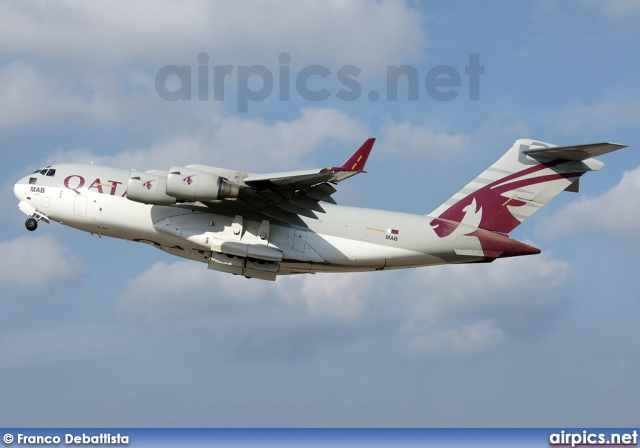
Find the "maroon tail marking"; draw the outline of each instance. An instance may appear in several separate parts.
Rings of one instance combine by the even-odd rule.
[[[478,237],[484,254],[488,258],[502,258],[526,255],[540,254],[541,250],[535,247],[513,239],[501,234],[482,229],[478,229],[468,235]]]
[[[477,209],[472,212],[482,209],[482,214],[479,228],[504,233],[508,233],[518,226],[521,222],[511,214],[507,205],[518,207],[525,205],[526,201],[505,198],[502,193],[523,187],[552,181],[564,178],[578,177],[585,173],[556,173],[537,177],[515,180],[521,177],[558,165],[564,161],[555,161],[536,165],[497,180],[475,191],[454,204],[430,223],[437,235],[442,238],[447,236],[454,231],[455,227],[442,225],[441,219],[458,223],[462,221],[465,215],[464,209],[470,205],[475,198]]]

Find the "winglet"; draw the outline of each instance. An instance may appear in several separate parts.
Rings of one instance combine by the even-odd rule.
[[[372,149],[373,145],[375,141],[375,138],[369,138],[362,144],[360,148],[353,153],[343,164],[342,166],[338,167],[334,167],[330,168],[334,171],[353,172],[363,172],[365,164]]]

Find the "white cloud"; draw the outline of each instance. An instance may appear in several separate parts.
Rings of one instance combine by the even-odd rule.
[[[172,131],[198,133],[203,127],[216,125],[208,116],[235,100],[237,92],[227,91],[225,102],[187,102],[180,104],[163,102],[155,91],[155,74],[165,65],[190,65],[195,80],[198,54],[205,51],[210,55],[210,79],[214,65],[232,65],[236,77],[238,65],[266,64],[276,78],[275,99],[278,88],[279,53],[288,52],[291,56],[292,90],[296,74],[303,65],[322,64],[332,71],[332,80],[342,65],[355,64],[363,70],[359,79],[384,76],[387,65],[405,63],[410,56],[420,55],[425,39],[421,30],[422,16],[400,1],[304,2],[275,1],[266,6],[248,2],[243,8],[235,1],[212,2],[197,0],[181,2],[143,0],[135,3],[108,1],[99,3],[75,1],[53,3],[33,1],[0,4],[0,52],[8,56],[10,62],[0,68],[0,130],[45,123],[50,126],[71,121],[80,129],[117,127],[122,134],[166,135]],[[237,86],[230,79],[226,91]],[[209,80],[210,92],[213,88],[213,78]]]
[[[453,134],[442,132],[437,132],[425,126],[416,126],[407,122],[400,123],[388,122],[383,128],[383,142],[380,146],[382,151],[395,155],[409,158],[414,160],[425,159],[433,161],[457,157],[463,150],[468,150],[472,143],[473,139],[471,135],[459,133]]]
[[[275,61],[280,52],[287,51],[296,59],[311,63],[355,64],[367,67],[385,66],[417,53],[425,46],[425,38],[420,28],[423,18],[418,11],[409,8],[401,1],[385,0],[378,2],[357,1],[303,2],[273,1],[263,5],[251,2],[221,1],[215,3],[199,0],[180,2],[143,0],[135,3],[110,1],[94,2],[71,1],[55,3],[29,1],[3,4],[0,8],[0,47],[5,54],[23,54],[53,60],[81,60],[83,64],[106,67],[131,61],[165,59],[164,65],[179,63],[186,56],[194,59],[200,51],[207,51],[216,58],[233,58],[218,63],[264,63],[265,55]]]
[[[478,265],[468,264],[441,266],[411,273],[411,277],[402,288],[402,295],[413,294],[418,298],[412,303],[402,330],[414,340],[415,344],[430,352],[441,352],[450,346],[454,352],[466,351],[466,347],[480,350],[514,336],[525,336],[542,332],[566,304],[566,298],[560,297],[555,291],[565,280],[570,271],[568,263],[553,259],[549,252],[540,255],[498,260],[490,264]]]
[[[582,104],[565,107],[561,112],[552,114],[549,118],[549,122],[567,133],[574,133],[578,131],[595,129],[602,130],[614,129],[620,127],[627,127],[634,126],[638,123],[634,118],[640,114],[640,107],[638,98],[628,92],[626,97],[622,98],[612,98],[592,104]]]
[[[0,69],[0,85],[4,86],[0,91],[0,128],[13,129],[18,126],[24,126],[49,120],[55,121],[64,117],[75,117],[88,116],[95,121],[99,122],[113,117],[113,105],[103,95],[92,95],[86,98],[78,94],[65,91],[70,86],[58,83],[48,75],[32,65],[21,62],[16,62]]]
[[[30,328],[25,331],[21,331],[0,335],[0,353],[3,359],[2,368],[29,363],[40,363],[45,360],[66,361],[81,358],[88,358],[97,357],[101,354],[116,347],[120,348],[126,340],[128,336],[119,331],[114,331],[114,327],[100,326],[93,323],[86,325],[77,325],[49,328]]]
[[[40,235],[36,236],[25,236],[10,240],[0,242],[0,250],[5,260],[0,267],[0,283],[5,285],[36,286],[52,282],[57,283],[77,278],[86,272],[86,268],[82,261],[67,248],[49,235]]]
[[[311,276],[279,279],[276,283],[248,279],[207,270],[206,265],[193,262],[177,262],[172,264],[158,263],[142,274],[130,280],[116,301],[116,313],[125,320],[133,320],[137,326],[141,323],[159,334],[193,333],[212,338],[225,349],[235,352],[265,353],[281,355],[304,350],[352,331],[361,332],[361,325],[351,328],[363,309],[362,300],[365,288],[358,292],[330,297],[325,294],[338,293],[339,285],[354,284],[352,275],[333,279],[333,286],[326,285],[331,277],[315,278]]]
[[[590,3],[599,7],[603,10],[606,16],[616,19],[635,20],[635,18],[640,12],[640,4],[635,0],[618,0],[614,1],[602,0],[591,0],[586,4]]]
[[[608,231],[614,234],[623,235],[627,238],[638,238],[637,230],[640,219],[640,210],[635,199],[640,196],[640,167],[630,171],[624,172],[622,179],[616,186],[596,197],[590,197],[584,196],[568,205],[553,216],[540,221],[538,228],[538,233],[552,239],[559,238],[577,231],[595,229]]]
[[[357,317],[363,309],[362,296],[369,291],[363,278],[353,274],[346,274],[342,276],[310,275],[281,278],[275,283],[247,279],[243,277],[223,274],[207,270],[206,265],[189,261],[169,264],[159,262],[142,274],[128,281],[117,301],[117,310],[122,315],[151,321],[160,321],[169,318],[177,322],[182,318],[202,317],[220,307],[226,307],[234,314],[234,306],[243,306],[261,308],[268,302],[273,312],[278,312],[277,308],[286,308],[295,314],[306,314],[309,318],[347,319]],[[346,295],[340,292],[347,287],[354,288],[356,292]]]
[[[512,117],[495,114],[488,118],[482,126],[470,132],[463,132],[450,129],[451,123],[443,122],[412,123],[407,121],[397,122],[392,119],[387,119],[382,128],[382,140],[380,144],[380,150],[395,156],[399,156],[414,160],[426,160],[430,162],[439,163],[455,161],[455,167],[474,159],[481,152],[493,152],[497,157],[502,155],[516,139],[530,137],[530,130],[521,122],[513,121]],[[473,170],[479,170],[477,166]]]
[[[316,317],[342,320],[359,319],[366,308],[365,302],[367,296],[371,295],[373,284],[369,276],[354,274],[344,274],[342,275],[306,275],[280,281],[279,286],[279,296],[288,304],[302,301],[305,305],[307,314],[311,317]]]
[[[400,335],[404,345],[399,349],[426,355],[468,355],[481,352],[513,339],[542,333],[566,303],[553,292],[564,281],[569,271],[568,264],[546,255],[498,261],[490,265],[456,265],[383,273],[305,275],[281,278],[275,283],[251,280],[207,270],[205,265],[193,262],[159,263],[128,282],[116,303],[117,314],[123,319],[143,323],[161,333],[194,332],[209,335],[227,350],[267,352],[284,354],[301,350],[309,351],[326,342],[339,340],[343,345],[374,336],[383,339]]]
[[[142,274],[128,281],[118,300],[117,307],[119,312],[132,317],[140,317],[149,321],[168,318],[178,321],[183,314],[190,315],[208,307],[216,302],[230,300],[238,300],[252,302],[257,300],[257,296],[264,294],[268,284],[264,282],[248,281],[229,275],[219,275],[207,269],[205,264],[188,261],[183,261],[170,264],[161,262],[154,265]]]
[[[483,321],[440,332],[435,332],[426,336],[422,335],[415,337],[412,341],[413,348],[418,352],[433,354],[446,355],[452,354],[457,355],[481,352],[503,341],[505,338],[504,332],[489,321]]]
[[[368,135],[366,125],[345,113],[335,109],[326,108],[322,109],[302,109],[298,117],[289,122],[280,121],[270,124],[258,119],[246,119],[216,115],[207,117],[201,126],[204,130],[194,135],[183,135],[159,142],[149,148],[130,149],[111,156],[99,155],[84,147],[55,153],[47,159],[47,164],[73,161],[79,163],[92,161],[96,163],[141,170],[156,169],[168,169],[171,165],[186,164],[202,164],[257,172],[284,171],[298,168],[301,159],[329,141],[336,141],[350,147],[345,158],[361,144]],[[342,159],[334,162],[326,159],[326,163],[341,163]]]

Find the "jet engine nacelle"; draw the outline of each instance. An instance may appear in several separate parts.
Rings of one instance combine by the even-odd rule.
[[[172,205],[176,203],[176,198],[166,195],[168,173],[161,171],[151,171],[142,173],[132,172],[127,185],[126,197],[130,200],[142,203],[154,205]]]
[[[170,169],[167,181],[166,193],[169,195],[179,199],[191,201],[209,201],[228,198],[237,198],[239,191],[238,186],[221,177],[209,172],[199,170],[185,167],[173,166]]]

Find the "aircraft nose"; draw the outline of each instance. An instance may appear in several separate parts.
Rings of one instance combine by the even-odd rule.
[[[24,200],[25,186],[26,184],[27,186],[26,179],[27,178],[23,178],[14,185],[14,194],[18,200]]]

